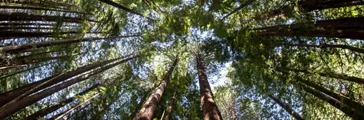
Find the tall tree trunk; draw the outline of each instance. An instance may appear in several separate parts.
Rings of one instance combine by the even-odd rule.
[[[320,10],[324,9],[333,8],[346,7],[360,5],[364,5],[364,2],[361,0],[300,0],[298,3],[300,7],[306,11]]]
[[[112,1],[113,0],[99,0],[99,1],[115,7],[123,10],[130,13],[135,14],[148,19],[150,20],[154,20],[150,18],[145,16],[142,14],[128,8]]]
[[[197,54],[196,57],[196,61],[198,73],[199,83],[200,87],[201,103],[202,107],[203,115],[204,120],[222,120],[221,114],[213,98],[213,96],[209,83],[207,79],[207,76],[202,62],[203,60],[201,56],[201,54]]]
[[[286,46],[301,47],[316,48],[338,48],[350,50],[354,52],[363,53],[364,53],[364,49],[362,49],[354,47],[347,45],[340,45],[342,44],[337,45],[327,44],[317,45],[301,44],[296,44],[286,43],[282,43],[278,45]]]
[[[222,18],[222,20],[223,20],[227,18],[231,15],[237,12],[243,8],[253,3],[255,0],[247,0],[246,2],[242,4],[237,8],[232,11]]]
[[[77,11],[67,10],[54,9],[39,7],[23,6],[0,6],[0,10],[1,8],[4,9],[21,9],[25,10],[24,9],[33,10],[37,10],[52,11],[59,12],[72,13],[81,14],[85,14],[87,13]]]
[[[65,55],[61,56],[57,56],[51,57],[53,56],[47,57],[37,58],[33,58],[25,59],[27,58],[21,59],[16,59],[9,62],[11,63],[5,64],[0,64],[0,70],[7,69],[6,67],[9,66],[19,65],[21,66],[31,64],[39,63],[47,61],[56,60],[63,59],[67,59],[73,56],[71,55]]]
[[[308,74],[317,74],[321,76],[334,78],[339,79],[346,80],[352,82],[358,83],[360,84],[364,84],[364,79],[362,78],[360,78],[356,77],[343,74],[332,73],[328,72],[324,73],[319,72],[321,73],[316,73],[310,72],[306,70],[288,69],[291,71],[298,72],[300,72]]]
[[[102,62],[98,62],[81,67],[73,71],[71,71],[64,73],[57,74],[39,81],[34,82],[29,84],[15,89],[4,93],[0,94],[0,107],[5,104],[14,99],[19,98],[19,96],[24,97],[28,95],[43,89],[51,86],[60,82],[68,79],[75,76],[91,70],[116,61],[121,59],[123,58],[117,58],[115,59],[107,60]],[[130,58],[135,58],[136,56],[132,57]],[[129,57],[128,59],[125,60],[129,60]]]
[[[128,119],[131,119],[136,116],[138,112],[142,107],[146,100],[147,99],[149,92],[145,92],[148,93],[148,94],[144,94],[144,95],[141,99],[141,100],[131,114],[130,114]],[[150,91],[152,90],[147,90]]]
[[[61,22],[78,23],[82,23],[84,21],[95,22],[99,22],[94,20],[81,18],[71,17],[58,16],[42,15],[38,15],[23,13],[18,13],[12,12],[14,13],[4,14],[5,13],[0,14],[0,21],[48,21],[57,22],[57,21]]]
[[[178,61],[178,57],[176,57],[176,58],[166,74],[161,82],[158,86],[153,92],[151,96],[150,95],[139,112],[135,117],[134,120],[152,120],[154,113],[162,96],[164,92],[164,90],[167,85],[168,84],[171,77],[174,69],[176,66]]]
[[[2,2],[7,4],[11,3],[9,4],[17,4],[29,6],[38,7],[43,7],[52,8],[68,10],[75,8],[77,8],[77,6],[64,3],[59,2],[55,2],[48,0],[47,1],[41,0],[34,0],[30,1],[26,0],[0,0],[0,2]]]
[[[293,110],[289,104],[284,103],[272,95],[270,94],[268,94],[269,97],[277,103],[277,104],[283,108],[291,115],[297,120],[304,120],[303,117]]]
[[[323,20],[312,22],[299,24],[283,25],[279,25],[261,28],[255,29],[256,30],[263,35],[274,36],[296,36],[317,37],[330,37],[345,38],[360,39],[364,39],[364,23],[361,21],[364,21],[364,17],[356,17],[354,18],[343,18],[332,20]]]
[[[176,93],[174,93],[174,94],[171,100],[170,99],[170,104],[167,110],[166,117],[165,115],[165,120],[170,120],[172,116],[172,108],[175,106],[176,102]]]
[[[329,96],[338,100],[342,103],[350,107],[355,110],[355,114],[363,114],[360,116],[364,116],[364,114],[362,113],[364,110],[364,106],[361,104],[348,98],[345,96],[340,95],[327,89],[312,82],[307,80],[304,80],[300,78],[296,78],[298,81],[302,83],[308,85],[306,86],[310,86],[319,91],[324,93]]]
[[[63,112],[60,113],[56,115],[51,118],[53,120],[59,120],[61,119],[71,112],[76,110],[78,108],[84,106],[82,105],[87,106],[85,105],[90,104],[91,100],[98,98],[100,94],[97,94],[95,95],[83,102],[72,106],[72,107]],[[67,120],[67,118],[64,119]]]
[[[53,106],[42,109],[23,119],[24,120],[35,120],[46,115],[55,111],[59,109],[60,108],[61,108],[75,100],[77,96],[81,96],[86,94],[90,91],[96,89],[94,88],[98,88],[100,84],[96,84],[92,86],[72,97],[67,99],[60,102],[56,105],[53,105]]]
[[[364,118],[364,116],[361,116],[361,114],[355,114],[356,112],[355,110],[348,106],[342,103],[338,100],[331,97],[323,93],[306,86],[304,84],[300,83],[300,85],[305,91],[322,100],[323,101],[327,102],[327,103],[336,108],[344,113],[348,116],[349,116],[354,120],[359,120],[360,118]]]
[[[320,10],[332,8],[336,8],[353,6],[360,5],[364,5],[364,2],[360,1],[362,0],[300,0],[298,3],[299,8],[305,11],[306,12],[310,12],[316,10]],[[287,13],[292,12],[293,9],[295,5],[296,4],[292,3],[287,5],[282,6],[278,9],[269,11],[268,13],[263,13],[263,15],[259,15],[254,17],[255,20],[262,20],[274,17],[275,16],[285,15]]]
[[[54,93],[59,91],[72,85],[85,80],[91,76],[102,72],[122,63],[135,58],[138,56],[134,56],[119,61],[114,63],[109,64],[101,67],[97,69],[91,70],[81,74],[77,74],[77,76],[76,77],[55,86],[48,88],[45,89],[32,95],[25,97],[25,95],[29,95],[34,89],[38,89],[38,88],[43,85],[48,83],[46,82],[41,84],[30,89],[26,92],[17,97],[4,105],[0,108],[0,119],[3,119],[12,114],[46,97],[53,94]]]
[[[130,36],[118,36],[102,38],[90,38],[74,39],[64,40],[50,41],[34,43],[29,43],[25,44],[17,45],[10,46],[0,47],[0,51],[5,52],[12,52],[25,50],[35,48],[45,47],[49,46],[58,45],[68,44],[80,42],[87,41],[91,41],[103,39],[111,39],[122,38],[133,37],[137,37],[140,35],[132,35]]]

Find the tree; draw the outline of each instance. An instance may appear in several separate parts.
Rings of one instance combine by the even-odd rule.
[[[176,66],[178,61],[178,57],[176,57],[173,63],[169,69],[168,71],[163,78],[163,79],[159,85],[155,89],[152,94],[148,98],[141,109],[140,109],[139,113],[135,116],[134,120],[141,120],[139,119],[146,120],[151,120],[157,107],[160,100],[163,94],[165,88],[169,82],[170,79],[172,75],[172,73]]]
[[[214,101],[210,85],[207,79],[207,76],[202,62],[202,58],[201,54],[196,54],[196,64],[198,72],[199,83],[200,87],[201,104],[203,113],[204,120],[218,120],[222,119],[221,114],[216,105],[215,101]]]

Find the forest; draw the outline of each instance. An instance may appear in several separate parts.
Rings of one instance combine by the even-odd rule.
[[[364,0],[358,0],[0,0],[0,120],[152,120],[304,120],[364,120]]]

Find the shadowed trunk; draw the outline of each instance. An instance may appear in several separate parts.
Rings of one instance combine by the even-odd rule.
[[[310,72],[306,70],[288,69],[295,72],[300,72],[313,75],[316,74],[320,75],[321,76],[334,78],[339,79],[346,80],[351,82],[355,82],[360,84],[364,84],[364,79],[362,78],[355,77],[343,74],[332,73],[326,72],[328,73],[316,73]]]
[[[118,36],[102,38],[90,38],[74,39],[64,40],[50,41],[34,43],[29,43],[25,44],[17,45],[8,46],[0,47],[0,51],[7,52],[13,52],[25,50],[35,48],[45,47],[49,46],[58,45],[69,44],[74,43],[87,41],[91,41],[105,39],[112,39],[121,38],[134,37],[138,37],[138,35],[130,36]]]
[[[270,94],[267,95],[273,100],[280,106],[283,108],[291,115],[297,120],[304,120],[301,115],[300,115],[292,109],[290,105],[285,103],[284,103],[272,95]]]
[[[4,93],[0,94],[0,106],[1,106],[16,98],[20,96],[24,97],[28,95],[48,87],[53,85],[70,78],[83,73],[102,66],[116,61],[121,59],[123,58],[117,58],[115,59],[107,60],[102,62],[98,62],[81,67],[73,71],[71,71],[64,73],[57,74],[39,81],[34,82]]]
[[[327,103],[336,108],[344,113],[348,116],[349,116],[354,120],[359,120],[360,118],[364,118],[361,114],[356,114],[355,110],[348,106],[342,103],[338,100],[331,97],[323,93],[306,86],[304,84],[300,83],[300,85],[305,91],[322,100],[323,101],[327,102]]]
[[[72,13],[81,14],[85,14],[87,13],[77,11],[67,10],[54,9],[39,7],[22,6],[0,6],[0,10],[1,8],[6,9],[21,9],[36,10],[41,10],[48,11],[63,12]]]
[[[40,15],[36,15],[24,13],[12,13],[6,14],[2,13],[1,15],[0,13],[0,21],[42,21],[59,22],[57,21],[61,22],[78,23],[82,23],[84,21],[95,22],[99,22],[94,20],[88,19],[80,18],[59,16]]]
[[[227,18],[231,15],[237,12],[243,8],[253,3],[255,0],[247,0],[246,2],[242,4],[237,8],[232,11],[222,18],[222,20],[223,20]]]
[[[208,81],[207,78],[206,72],[203,65],[202,61],[203,61],[200,54],[197,54],[196,57],[196,62],[198,73],[199,82],[200,88],[201,102],[203,114],[203,119],[206,120],[222,120],[221,114],[213,98],[213,95]]]
[[[170,120],[172,116],[172,108],[175,106],[176,102],[176,93],[174,93],[174,95],[170,101],[170,104],[167,110],[166,117],[165,115],[165,120]]]
[[[130,13],[135,14],[148,19],[150,20],[154,20],[150,18],[145,16],[142,14],[128,8],[112,1],[113,0],[99,0],[99,1],[107,4],[112,6],[123,10]]]
[[[356,17],[354,18],[341,18],[333,20],[322,20],[313,22],[285,25],[279,25],[255,29],[255,30],[259,30],[258,32],[263,35],[274,36],[296,36],[317,37],[330,37],[345,38],[360,39],[364,39],[364,23],[361,21],[364,21],[364,17]]]
[[[153,92],[151,96],[147,99],[143,106],[140,110],[138,114],[135,116],[134,120],[152,120],[154,113],[157,108],[158,104],[159,103],[164,92],[164,90],[167,85],[168,84],[171,77],[174,69],[176,66],[178,61],[178,57],[176,57],[176,58],[166,74],[161,82],[158,86]]]
[[[56,105],[53,105],[53,106],[42,109],[23,119],[24,120],[35,120],[39,118],[44,117],[44,116],[57,110],[60,108],[64,107],[66,104],[70,103],[75,100],[77,96],[81,96],[86,94],[90,91],[95,89],[95,88],[99,87],[99,84],[98,83],[88,88],[82,92],[77,94],[72,97],[67,99],[60,102]]]
[[[362,49],[354,47],[347,45],[334,45],[328,44],[316,45],[302,44],[298,44],[284,43],[282,43],[277,45],[280,45],[285,46],[300,47],[316,48],[324,48],[322,49],[329,48],[337,48],[346,49],[351,51],[360,53],[364,53],[364,49]]]
[[[59,91],[72,85],[85,80],[93,75],[100,73],[113,67],[129,60],[136,58],[138,56],[134,56],[119,61],[117,62],[102,66],[102,67],[92,70],[86,72],[81,74],[77,74],[77,76],[76,77],[57,85],[43,90],[32,95],[29,94],[36,89],[37,89],[43,85],[48,83],[49,82],[41,83],[40,85],[33,87],[35,88],[28,89],[28,91],[22,94],[4,105],[0,108],[0,119],[3,119],[12,114],[28,106],[29,105],[33,104],[38,101],[53,94],[54,93]],[[25,95],[31,95],[26,97]]]
[[[349,98],[348,97],[337,94],[336,93],[329,90],[312,82],[306,80],[300,79],[302,78],[297,78],[298,81],[307,85],[308,86],[310,86],[319,91],[325,93],[325,94],[330,96],[331,97],[336,99],[337,100],[338,100],[342,103],[350,107],[355,110],[354,116],[358,116],[355,114],[363,114],[359,116],[364,116],[364,114],[361,112],[364,111],[364,106],[361,104],[357,102],[352,100]]]

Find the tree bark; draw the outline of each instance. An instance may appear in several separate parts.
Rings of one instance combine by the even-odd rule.
[[[148,96],[148,94],[144,94],[144,96],[142,97],[140,102],[139,103],[136,107],[131,114],[130,114],[128,119],[131,119],[137,115],[139,109],[140,110],[141,109],[146,100]],[[151,90],[147,90],[149,91]],[[146,92],[148,93],[150,92]]]
[[[54,9],[39,7],[23,6],[0,6],[0,10],[1,8],[4,9],[21,9],[36,10],[51,11],[59,12],[72,13],[81,14],[85,14],[87,13],[76,11],[68,10]]]
[[[176,98],[175,94],[177,93],[174,93],[174,95],[170,101],[170,104],[167,110],[166,117],[165,115],[165,120],[170,120],[172,116],[172,108],[175,106],[176,102]]]
[[[284,103],[272,95],[270,94],[267,95],[273,100],[280,106],[283,108],[291,115],[297,120],[304,120],[303,117],[293,110],[291,106],[288,104]]]
[[[71,71],[64,73],[60,73],[44,79],[39,81],[34,82],[29,84],[15,89],[4,93],[0,94],[0,107],[5,104],[19,97],[19,96],[24,97],[28,95],[43,89],[51,86],[60,82],[68,79],[75,76],[91,70],[116,61],[121,59],[123,58],[115,58],[117,59],[105,60],[107,61],[98,62],[81,67],[73,71]],[[132,57],[133,58],[137,56]]]
[[[25,118],[22,120],[37,120],[37,119],[42,117],[59,109],[60,108],[64,107],[65,105],[70,103],[75,100],[77,96],[81,96],[86,94],[90,91],[96,89],[94,88],[98,88],[100,84],[98,84],[98,83],[88,88],[80,93],[77,94],[72,97],[62,101],[57,104],[50,107],[45,108],[40,110]]]
[[[99,0],[99,1],[107,4],[112,6],[123,10],[130,13],[135,14],[148,19],[153,21],[154,20],[150,18],[145,16],[142,14],[128,8],[112,1],[113,0]]]
[[[336,93],[329,90],[310,81],[301,79],[302,78],[297,78],[298,81],[302,83],[308,85],[306,86],[310,86],[319,91],[325,93],[325,94],[330,96],[331,97],[336,99],[337,100],[338,100],[342,103],[350,107],[355,110],[355,115],[358,114],[363,114],[359,116],[364,116],[364,114],[362,113],[364,110],[364,106],[361,104],[348,98],[348,97],[337,94]]]
[[[364,116],[361,116],[361,114],[355,114],[356,112],[355,110],[348,106],[342,103],[338,100],[331,97],[323,93],[306,86],[304,84],[300,83],[300,85],[305,91],[322,100],[326,102],[332,106],[336,108],[344,113],[348,116],[349,116],[354,120],[359,120],[360,118],[364,118]]]
[[[73,8],[78,8],[74,5],[67,4],[65,3],[57,2],[40,0],[36,1],[38,0],[27,1],[29,0],[0,0],[0,2],[3,2],[9,4],[9,3],[13,4],[17,4],[36,7],[41,7],[54,8],[58,9],[69,10]]]
[[[58,45],[69,44],[74,43],[87,41],[91,41],[103,39],[109,39],[122,38],[133,37],[137,37],[140,35],[133,35],[129,36],[118,36],[102,38],[91,38],[73,39],[64,40],[50,41],[34,43],[29,43],[25,44],[17,45],[10,46],[0,47],[0,51],[5,52],[12,52],[25,50],[35,48],[45,47],[49,46]]]
[[[243,8],[253,3],[255,0],[247,0],[246,2],[242,4],[237,8],[232,11],[222,18],[222,20],[223,20],[227,18],[231,15],[237,12]]]
[[[201,103],[202,107],[203,115],[204,120],[222,120],[221,114],[213,98],[213,96],[207,77],[202,61],[203,61],[200,54],[197,54],[196,57],[196,62],[198,73],[199,83],[200,87]]]
[[[295,44],[287,43],[283,43],[278,45],[287,46],[300,47],[304,47],[319,48],[337,48],[346,49],[351,51],[360,53],[364,53],[364,49],[362,49],[354,47],[347,45],[340,45],[342,44],[338,45],[327,44],[317,45],[301,44]]]
[[[12,13],[6,14],[2,13],[1,15],[0,13],[0,21],[44,21],[42,22],[47,21],[55,22],[59,21],[61,22],[78,23],[82,23],[84,21],[95,22],[99,22],[95,20],[81,18],[71,17],[58,16],[40,15],[36,15],[24,13]]]
[[[300,24],[280,25],[273,26],[255,29],[256,30],[263,35],[274,36],[296,36],[317,37],[330,37],[345,38],[360,39],[364,39],[364,23],[361,21],[364,21],[364,17],[357,17],[353,18],[343,18],[332,20],[323,20],[312,22]]]
[[[91,76],[102,72],[122,63],[135,58],[138,56],[133,56],[128,58],[127,58],[114,63],[109,64],[101,67],[97,69],[91,70],[81,74],[77,74],[77,76],[76,77],[57,85],[43,90],[32,95],[30,93],[41,86],[45,84],[47,84],[47,82],[41,84],[33,88],[28,90],[28,92],[26,92],[2,106],[0,109],[0,119],[3,119],[12,114],[42,99],[52,94],[70,86],[77,83],[85,80]],[[26,95],[30,95],[30,96],[24,96]]]
[[[154,113],[157,108],[158,104],[159,103],[164,92],[164,90],[167,85],[168,84],[174,70],[176,66],[178,61],[178,57],[177,56],[172,65],[169,69],[167,73],[163,78],[163,79],[157,88],[156,87],[152,94],[147,100],[144,104],[143,106],[137,115],[134,119],[135,120],[152,120]]]
[[[329,77],[333,78],[340,79],[348,81],[357,83],[362,84],[364,84],[364,79],[362,78],[360,78],[356,77],[343,74],[332,73],[328,72],[324,73],[316,73],[310,72],[306,70],[288,69],[295,72],[300,72],[308,74],[317,74],[324,77]]]

